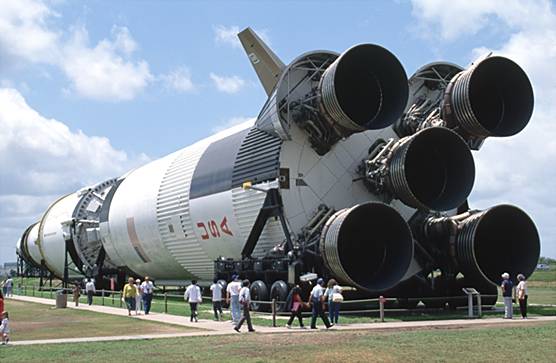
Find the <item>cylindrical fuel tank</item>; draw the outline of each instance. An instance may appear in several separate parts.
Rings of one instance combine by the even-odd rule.
[[[44,214],[39,224],[38,239],[39,250],[47,268],[56,276],[62,278],[64,275],[64,270],[66,246],[65,246],[67,234],[62,226],[62,223],[71,221],[73,212],[79,200],[77,193],[71,193],[59,199],[49,206],[47,210]],[[68,255],[69,268],[70,276],[81,276]]]
[[[37,267],[41,266],[41,262],[42,258],[38,244],[38,240],[39,222],[37,222],[27,228],[22,237],[22,251],[23,255],[30,259]]]

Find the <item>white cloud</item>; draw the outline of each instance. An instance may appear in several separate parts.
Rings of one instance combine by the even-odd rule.
[[[245,124],[250,123],[248,124],[253,124],[256,119],[256,117],[233,117],[218,125],[215,126],[210,130],[215,134],[230,128],[241,125],[242,126]]]
[[[73,89],[80,95],[92,99],[112,101],[130,100],[143,90],[153,78],[146,61],[129,61],[125,57],[137,47],[126,27],[115,27],[112,33],[114,40],[103,39],[94,48],[89,46],[88,33],[83,27],[74,30],[71,40],[63,46],[63,57],[60,61],[60,65],[72,83]]]
[[[481,31],[494,31],[499,33],[501,29],[509,35],[501,46],[494,48],[483,46],[471,50],[470,59],[491,51],[497,55],[505,56],[517,62],[527,73],[532,83],[535,95],[535,110],[527,129],[512,138],[489,138],[480,152],[475,154],[477,169],[476,186],[470,198],[474,207],[486,208],[491,205],[507,202],[521,206],[535,220],[541,236],[543,254],[556,257],[556,227],[552,221],[556,213],[556,194],[553,189],[556,178],[556,129],[552,124],[556,111],[556,73],[551,70],[556,61],[556,13],[551,2],[542,0],[532,1],[454,1],[447,5],[435,0],[414,1],[413,13],[419,20],[423,28],[437,30],[436,37],[440,40],[448,41]]]
[[[5,195],[33,195],[62,193],[68,190],[76,189],[84,184],[92,184],[104,179],[120,175],[129,168],[147,160],[144,155],[136,159],[130,159],[126,153],[120,150],[114,149],[107,138],[87,135],[79,130],[75,132],[71,130],[63,123],[54,119],[47,119],[29,106],[22,95],[16,89],[2,88],[0,92],[0,194]]]
[[[236,75],[228,77],[224,76],[220,76],[214,73],[210,73],[210,77],[216,87],[219,91],[231,94],[239,92],[246,84],[245,80]]]
[[[11,88],[0,88],[0,261],[15,260],[14,249],[16,240],[27,226],[36,221],[45,208],[58,197],[70,191],[75,191],[86,185],[94,184],[100,181],[121,175],[126,171],[148,161],[146,154],[131,158],[123,151],[115,149],[105,137],[88,136],[81,131],[72,131],[61,121],[46,118],[30,107],[18,91]]]
[[[58,58],[57,47],[59,40],[59,34],[48,27],[46,23],[48,19],[57,16],[55,12],[48,8],[43,2],[32,0],[20,0],[16,1],[3,1],[1,6],[0,17],[0,55],[21,58],[28,62],[36,63],[53,62]]]
[[[218,44],[222,44],[234,47],[235,48],[242,48],[241,43],[237,35],[240,31],[239,26],[235,25],[230,26],[218,25],[213,27],[215,36],[215,42]],[[266,44],[270,46],[270,41],[267,30],[254,30],[257,34]]]
[[[64,93],[73,93],[85,98],[114,102],[130,100],[134,98],[156,79],[151,73],[147,61],[140,59],[135,59],[134,55],[139,47],[127,27],[112,26],[110,37],[91,45],[88,33],[84,26],[79,26],[69,31],[56,30],[54,20],[59,17],[45,2],[38,0],[3,1],[0,14],[0,61],[19,65],[27,63],[51,65],[60,68],[69,80],[70,86],[63,89]],[[187,85],[183,79],[174,79],[175,89],[181,92]]]
[[[187,67],[181,66],[166,74],[160,76],[159,79],[164,82],[167,88],[172,89],[178,92],[188,92],[195,91],[196,87],[191,78],[191,73]]]

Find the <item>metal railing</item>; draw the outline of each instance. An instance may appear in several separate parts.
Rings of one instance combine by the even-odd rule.
[[[396,298],[386,298],[381,296],[378,298],[368,299],[346,300],[342,302],[342,306],[357,304],[363,305],[368,304],[377,304],[378,308],[373,309],[351,310],[343,310],[343,314],[373,314],[377,313],[381,322],[385,322],[385,311],[394,312],[404,312],[415,311],[415,309],[385,308],[386,303],[394,303],[399,300]],[[23,285],[14,289],[14,294],[19,295],[38,297],[44,297],[45,291],[48,298],[53,299],[55,293],[62,291],[69,295],[73,295],[73,289],[67,288],[42,287]],[[151,302],[151,306],[163,305],[162,312],[168,315],[169,307],[174,306],[184,307],[183,294],[173,294],[165,292],[163,293],[153,293],[153,299]],[[94,296],[100,299],[100,306],[116,306],[123,308],[124,300],[121,291],[101,289],[96,291]],[[290,315],[290,311],[280,311],[279,306],[287,302],[273,299],[270,301],[263,301],[253,300],[250,304],[265,305],[270,306],[270,312],[257,311],[257,314],[264,315],[271,315],[272,324],[273,328],[277,326],[277,317]],[[446,297],[404,298],[404,300],[415,301],[425,300],[428,301],[441,301],[445,303],[452,301],[467,299],[466,295],[457,297]],[[85,290],[81,288],[79,296],[80,300],[88,298]],[[495,297],[498,295],[479,295],[484,297]],[[211,301],[211,297],[202,297],[203,300]],[[118,301],[116,304],[116,297]]]

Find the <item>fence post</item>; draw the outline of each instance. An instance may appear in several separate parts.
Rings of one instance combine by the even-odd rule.
[[[27,291],[27,287],[25,284],[24,286],[24,296],[27,296],[27,292],[26,289]]]
[[[164,292],[164,313],[168,313],[168,307],[167,302],[168,304],[167,298],[167,294],[168,293]]]
[[[35,285],[31,285],[33,286],[32,293],[33,298],[35,295]]]
[[[103,289],[102,288],[101,293],[102,299],[101,297],[102,306],[106,305],[105,304],[105,290]]]
[[[122,303],[123,305],[123,301],[122,301],[124,297],[123,298],[123,294],[121,294],[120,302],[121,303],[119,304],[121,309],[123,307]]]
[[[379,304],[380,318],[381,322],[384,322],[384,308],[385,298],[382,296],[380,296],[379,299]]]
[[[276,300],[274,297],[272,300],[271,310],[272,312],[272,326],[275,327],[276,327]]]
[[[477,295],[477,299],[478,313],[478,317],[481,318],[482,316],[482,302],[480,293],[478,294]]]
[[[54,298],[52,296],[52,288],[50,288],[50,299]]]

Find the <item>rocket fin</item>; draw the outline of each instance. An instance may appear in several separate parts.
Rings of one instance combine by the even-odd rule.
[[[285,68],[285,65],[259,37],[252,29],[248,27],[239,33],[238,36],[255,70],[260,81],[268,95],[270,95],[278,80],[282,72]]]

